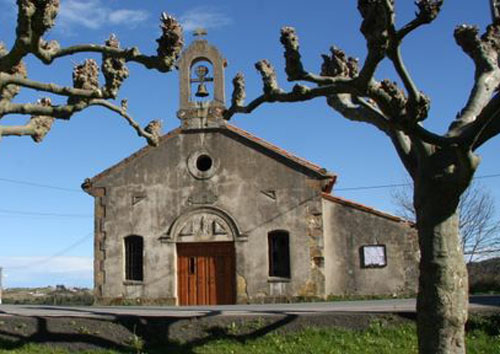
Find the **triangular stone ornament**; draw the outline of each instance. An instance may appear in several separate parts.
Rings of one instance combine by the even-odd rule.
[[[277,199],[276,195],[276,191],[274,190],[264,190],[262,191],[261,192],[261,193],[273,200],[276,200]]]
[[[146,197],[146,195],[144,194],[136,194],[132,196],[132,205],[135,205],[139,203],[145,199]]]
[[[227,235],[227,232],[223,225],[221,225],[218,221],[214,220],[213,223],[213,234],[216,235]]]
[[[194,234],[193,220],[189,220],[183,227],[179,233],[179,236],[190,236]]]

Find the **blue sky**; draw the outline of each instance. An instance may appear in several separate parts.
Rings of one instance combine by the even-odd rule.
[[[92,286],[92,263],[93,199],[79,189],[85,177],[91,177],[134,152],[145,144],[121,118],[102,109],[93,108],[75,116],[68,122],[58,121],[42,144],[36,144],[29,138],[4,138],[0,143],[0,266],[4,267],[4,284],[9,287],[57,284]],[[230,97],[231,79],[239,70],[246,74],[248,99],[260,95],[261,83],[253,64],[266,57],[276,66],[281,86],[288,87],[283,71],[283,58],[278,32],[283,25],[295,26],[299,35],[304,62],[308,70],[317,71],[321,64],[320,54],[326,53],[331,45],[341,47],[350,55],[364,59],[365,45],[359,30],[360,19],[354,1],[261,1],[203,1],[61,0],[62,8],[56,27],[48,35],[48,39],[57,39],[64,46],[80,43],[102,42],[112,33],[116,33],[124,47],[137,46],[145,53],[153,53],[159,33],[158,20],[162,10],[174,15],[185,24],[187,45],[193,40],[191,30],[200,25],[208,29],[208,40],[217,46],[228,60],[226,75],[226,97]],[[390,212],[394,211],[389,188],[344,190],[353,187],[404,183],[406,174],[387,138],[371,126],[347,121],[326,106],[323,98],[308,103],[272,104],[262,107],[252,114],[234,116],[232,123],[298,155],[318,164],[339,175],[335,194]],[[474,1],[445,1],[441,15],[435,22],[410,36],[403,47],[405,59],[419,87],[432,98],[432,108],[425,127],[442,133],[465,102],[473,80],[473,65],[453,41],[454,26],[463,23],[476,24],[483,29],[490,19],[489,0]],[[128,98],[130,112],[143,125],[152,119],[162,118],[165,132],[177,127],[178,91],[177,72],[161,74],[130,64],[131,76],[122,88],[119,99]],[[32,59],[27,61],[31,79],[56,82],[61,85],[71,85],[71,67],[92,55],[78,55],[70,59],[58,61],[49,68]],[[0,0],[0,39],[8,45],[12,44],[15,25],[15,0]],[[483,161],[476,175],[500,174],[496,156],[500,143],[498,138],[482,148]],[[413,0],[398,0],[398,24],[406,23],[415,13]],[[500,201],[499,178],[485,178],[480,181]],[[40,93],[27,91],[18,96],[18,102],[31,102],[41,97]],[[377,75],[378,79],[395,78],[390,66],[383,64]],[[18,124],[25,121],[25,117],[2,118],[2,124]],[[10,182],[22,181],[61,188],[55,189]]]

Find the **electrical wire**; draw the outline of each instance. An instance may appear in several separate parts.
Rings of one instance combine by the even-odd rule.
[[[61,213],[43,212],[39,212],[23,211],[4,209],[0,209],[0,213],[15,215],[33,216],[52,217],[78,218],[90,218],[94,216],[90,214],[69,214]]]
[[[391,188],[408,186],[412,184],[410,183],[403,183],[399,184],[395,184],[381,185],[365,186],[355,187],[335,188],[335,191],[344,191],[359,190],[378,189]]]
[[[9,270],[14,270],[32,268],[32,267],[47,263],[56,258],[62,256],[86,241],[93,236],[93,232],[90,232],[84,236],[65,248],[61,250],[46,258],[29,263],[23,265],[10,267],[8,266],[3,266],[4,269]]]
[[[64,213],[42,212],[21,211],[5,209],[0,209],[0,214],[19,215],[28,216],[51,217],[76,218],[90,218],[94,215],[86,214],[68,214]],[[389,184],[379,185],[363,186],[351,187],[335,188],[335,192],[342,191],[353,191],[362,190],[379,189],[403,187],[413,185],[410,183],[401,183],[397,184]],[[14,183],[36,187],[54,189],[71,192],[80,192],[79,190],[49,185],[35,183],[24,181],[0,178],[0,182],[5,182]],[[489,175],[484,175],[475,177],[472,179],[480,179],[500,177],[500,174],[491,174]]]
[[[26,185],[34,187],[44,188],[57,190],[71,192],[82,192],[81,190],[64,187],[35,183],[26,181],[11,179],[4,178],[0,178],[0,182],[14,183],[17,184]],[[362,186],[352,187],[336,188],[335,191],[361,190],[376,189],[390,188],[401,187],[411,185],[411,183],[400,183],[398,184],[388,184],[380,185]],[[498,174],[494,174],[478,176],[472,179],[482,179],[487,178],[500,177],[500,173]]]
[[[71,192],[76,192],[80,193],[83,192],[79,189],[75,189],[57,186],[52,185],[42,184],[31,182],[19,180],[10,179],[4,178],[0,178],[0,182],[4,182],[16,184],[42,188],[57,190]]]
[[[412,183],[402,183],[398,184],[391,184],[379,185],[365,186],[351,187],[339,188],[335,188],[335,191],[341,191],[358,190],[379,189],[388,188],[392,188],[408,186],[412,185]],[[500,177],[500,174],[493,174],[489,175],[484,175],[475,177],[472,179],[483,179],[487,178]]]

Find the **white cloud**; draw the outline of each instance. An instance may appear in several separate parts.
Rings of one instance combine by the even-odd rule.
[[[145,21],[149,16],[148,12],[137,10],[133,10],[122,9],[111,12],[109,15],[109,19],[111,23],[116,24],[128,24],[129,26],[133,26],[137,24]]]
[[[3,268],[4,280],[4,287],[32,287],[61,284],[69,286],[91,286],[93,273],[93,259],[90,257],[65,257],[0,257],[0,264]]]
[[[96,29],[102,26],[106,21],[109,11],[103,7],[99,0],[92,0],[84,2],[76,0],[67,0],[61,2],[61,5],[59,15],[59,19],[62,23],[69,24],[68,23],[82,25],[91,29]]]
[[[205,6],[200,6],[187,11],[181,16],[180,16],[179,20],[183,27],[185,31],[191,31],[197,28],[201,27],[206,29],[222,27],[228,25],[232,23],[232,19],[224,14],[213,9]]]
[[[140,23],[145,21],[149,16],[147,12],[142,10],[120,9],[112,9],[104,5],[101,0],[66,0],[61,2],[58,19],[60,23],[67,26],[72,25],[78,25],[86,27],[90,29],[97,29],[107,24],[120,25],[125,25],[129,27],[133,27]]]

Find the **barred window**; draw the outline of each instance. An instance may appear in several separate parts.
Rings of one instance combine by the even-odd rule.
[[[290,278],[290,261],[289,238],[289,233],[286,231],[279,230],[277,231],[272,231],[268,233],[269,264],[269,276],[279,277]]]
[[[143,281],[143,238],[140,236],[133,235],[125,238],[125,280]]]

